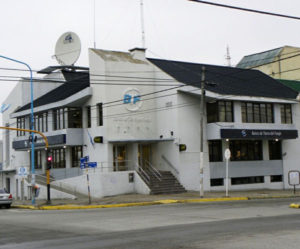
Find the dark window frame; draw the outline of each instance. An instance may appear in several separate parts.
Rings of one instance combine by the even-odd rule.
[[[97,103],[97,114],[98,126],[103,126],[103,103]]]
[[[242,122],[245,123],[274,123],[274,107],[272,103],[251,102],[241,102],[241,106]]]
[[[222,144],[222,140],[210,140],[208,141],[209,147],[209,162],[221,162],[223,161]]]
[[[207,110],[207,123],[222,122],[234,122],[234,102],[232,101],[225,101],[221,100],[213,103],[207,103],[206,112]]]
[[[282,160],[282,144],[280,140],[276,141],[274,140],[270,140],[268,141],[269,151],[269,160]]]
[[[263,145],[261,140],[230,140],[229,144],[229,148],[231,152],[231,156],[230,160],[233,161],[259,161],[263,160]]]
[[[293,123],[292,112],[292,105],[290,104],[280,104],[281,123],[284,124],[291,124]]]
[[[91,128],[91,106],[87,106],[86,108],[87,116],[87,128]]]

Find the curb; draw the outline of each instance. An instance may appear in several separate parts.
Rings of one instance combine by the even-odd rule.
[[[92,205],[66,205],[48,206],[44,206],[22,205],[14,205],[11,207],[16,208],[24,209],[39,210],[63,210],[82,209],[86,209],[107,208],[132,207],[133,206],[142,206],[159,205],[164,204],[185,203],[189,203],[210,202],[219,202],[230,201],[249,200],[249,198],[247,197],[229,197],[225,198],[214,198],[196,199],[192,199],[178,200],[170,199],[162,200],[147,202],[125,203],[118,204],[114,204]]]

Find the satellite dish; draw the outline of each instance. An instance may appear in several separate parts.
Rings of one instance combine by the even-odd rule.
[[[54,56],[60,65],[74,65],[74,63],[78,60],[81,50],[81,43],[79,38],[78,35],[73,32],[66,32],[60,36],[56,43],[55,50],[55,54]]]

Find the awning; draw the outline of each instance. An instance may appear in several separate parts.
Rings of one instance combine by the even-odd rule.
[[[220,132],[221,138],[236,139],[296,139],[298,136],[298,131],[296,130],[275,130],[249,129],[220,129]]]

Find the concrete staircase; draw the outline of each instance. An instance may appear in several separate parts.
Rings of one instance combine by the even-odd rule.
[[[145,170],[148,176],[149,176],[149,180],[144,182],[149,186],[150,190],[150,194],[154,195],[157,194],[168,194],[181,193],[186,192],[185,188],[183,187],[173,174],[169,171],[157,171],[159,172],[159,176],[150,171]]]

